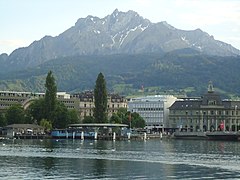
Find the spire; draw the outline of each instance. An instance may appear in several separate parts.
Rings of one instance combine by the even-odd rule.
[[[208,88],[208,93],[213,93],[214,91],[212,81],[209,81]]]

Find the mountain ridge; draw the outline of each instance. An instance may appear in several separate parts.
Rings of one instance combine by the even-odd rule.
[[[53,59],[64,57],[82,55],[96,55],[119,54],[132,54],[168,52],[180,49],[190,48],[198,51],[202,54],[224,56],[233,56],[240,55],[240,51],[229,44],[214,39],[214,37],[199,29],[186,31],[178,29],[172,26],[165,21],[154,23],[142,17],[136,12],[130,10],[126,12],[122,12],[115,9],[113,13],[102,18],[89,15],[85,18],[79,18],[73,27],[71,27],[57,36],[45,36],[41,39],[32,43],[27,47],[16,49],[8,56],[4,55],[0,55],[0,61],[3,65],[0,70],[4,72],[19,70],[39,65]]]

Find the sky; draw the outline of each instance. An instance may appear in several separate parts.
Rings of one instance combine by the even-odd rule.
[[[176,28],[184,30],[193,30],[199,28],[211,35],[216,39],[230,44],[239,49],[240,49],[240,0],[0,0],[0,54],[5,53],[9,54],[17,48],[29,46],[33,41],[42,39],[45,35],[56,36],[68,29],[76,23],[79,18],[84,18],[90,15],[96,16],[102,18],[112,13],[116,8],[120,11],[126,12],[130,10],[136,11],[141,17],[148,19],[154,23],[165,21]]]

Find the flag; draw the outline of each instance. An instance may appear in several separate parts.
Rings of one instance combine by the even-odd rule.
[[[223,120],[220,125],[220,130],[223,130],[224,129],[224,125]]]

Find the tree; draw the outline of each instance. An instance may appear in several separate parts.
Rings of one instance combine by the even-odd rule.
[[[14,105],[10,107],[9,108],[6,113],[6,116],[7,124],[20,124],[25,123],[25,113],[24,108],[19,104],[15,104],[17,105]]]
[[[0,113],[0,127],[6,126],[7,124],[5,116],[3,113]]]
[[[107,122],[107,112],[106,114],[107,108],[107,96],[106,83],[104,77],[102,73],[99,73],[98,77],[97,78],[95,87],[94,92],[95,105],[94,112],[94,116],[96,123],[103,123]]]
[[[95,119],[94,121],[94,117],[90,116],[86,116],[85,118],[84,116],[83,123],[94,123]]]
[[[122,122],[121,119],[117,114],[113,113],[110,119],[110,123],[121,123]]]
[[[55,79],[51,71],[50,70],[46,78],[45,86],[46,90],[45,95],[45,109],[46,117],[48,120],[52,120],[54,117],[54,113],[56,108],[57,96],[56,98],[57,91],[57,87],[55,83]]]
[[[57,89],[54,78],[51,71],[47,74],[45,85],[46,89],[45,98],[39,99],[34,101],[29,107],[27,111],[28,113],[28,117],[31,117],[31,119],[35,120],[38,124],[42,123],[47,126],[51,125],[54,128],[66,128],[68,124],[78,123],[79,121],[78,115],[76,111],[77,110],[68,110],[66,106],[62,103],[57,100]]]
[[[77,111],[74,109],[70,110],[68,110],[67,115],[67,117],[69,124],[74,124],[79,123],[79,117]]]
[[[128,115],[127,108],[124,108],[122,107],[118,109],[117,114],[121,121],[121,123],[128,124]]]
[[[42,119],[46,118],[45,111],[45,99],[41,98],[39,99],[37,99],[33,101],[27,109],[27,115],[28,113],[30,117],[31,116],[34,122],[36,120],[38,124],[39,124]]]
[[[40,126],[44,127],[45,131],[49,132],[52,128],[52,123],[49,121],[45,119],[42,119],[40,122]]]
[[[57,102],[57,103],[54,113],[54,117],[52,119],[52,123],[54,128],[66,128],[69,123],[68,118],[67,120],[68,112],[67,107],[62,103],[61,102]]]
[[[131,124],[132,128],[144,128],[146,124],[145,125],[145,120],[137,113],[135,112],[131,114]]]

